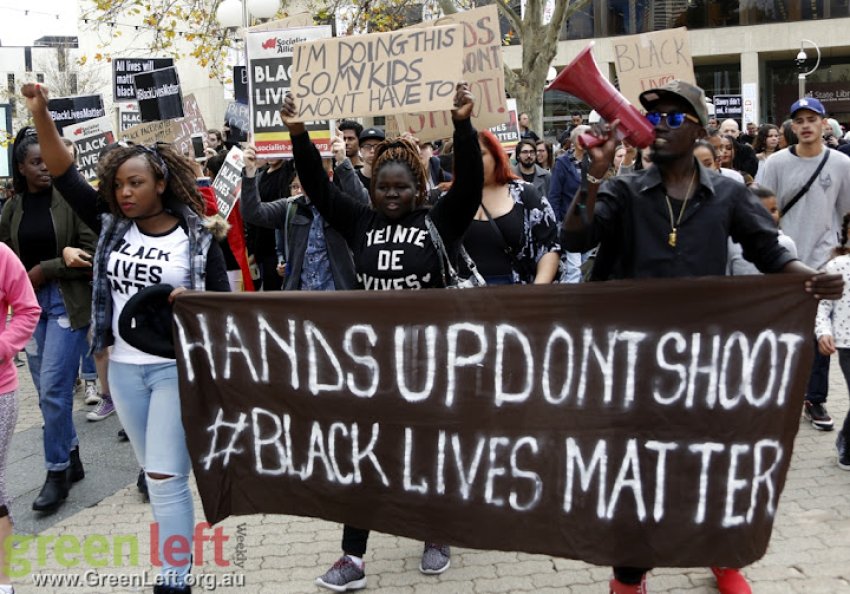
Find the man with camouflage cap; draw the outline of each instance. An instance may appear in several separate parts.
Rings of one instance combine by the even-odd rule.
[[[777,240],[777,231],[768,213],[743,184],[718,175],[701,166],[693,155],[694,142],[704,136],[708,117],[703,89],[682,81],[672,81],[663,87],[646,91],[639,97],[657,136],[651,148],[652,167],[633,175],[614,177],[603,184],[601,180],[612,160],[617,142],[615,132],[617,121],[603,132],[604,143],[588,150],[591,162],[585,181],[568,210],[562,234],[562,244],[568,251],[583,251],[600,244],[592,279],[683,277],[724,275],[726,271],[728,237],[732,237],[762,272],[795,272],[811,274],[802,288],[817,298],[839,299],[843,288],[842,276],[820,274],[794,258]],[[609,590],[614,594],[638,594],[646,592],[645,577],[648,568],[615,567]],[[737,569],[712,567],[721,594],[750,594],[751,590],[745,578]]]

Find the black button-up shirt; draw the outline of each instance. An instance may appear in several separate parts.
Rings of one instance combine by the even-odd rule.
[[[697,163],[700,178],[695,193],[687,203],[678,228],[675,248],[667,243],[671,232],[670,212],[665,197],[665,188],[657,166],[636,174],[615,177],[604,183],[598,191],[593,220],[584,231],[562,231],[562,245],[569,251],[582,252],[601,244],[593,275],[593,279],[706,276],[725,274],[727,261],[727,238],[731,238],[743,247],[744,256],[764,272],[777,272],[795,258],[777,241],[777,230],[769,214],[759,201],[744,185],[710,171]],[[681,201],[671,200],[674,220],[678,219]]]

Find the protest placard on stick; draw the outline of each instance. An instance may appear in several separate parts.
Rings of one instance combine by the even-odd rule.
[[[292,91],[302,120],[396,114],[419,110],[446,110],[452,108],[456,84],[461,80],[463,41],[462,28],[457,25],[365,35],[302,43],[296,46],[293,61]]]
[[[249,102],[252,133],[258,156],[267,158],[292,157],[292,147],[288,130],[283,124],[280,113],[287,92],[291,86],[293,63],[293,49],[297,43],[332,37],[332,29],[328,26],[320,26],[271,31],[249,31],[246,41],[248,68]],[[330,122],[321,118],[315,118],[306,124],[313,141],[323,156],[330,156],[333,135]]]
[[[508,109],[505,120],[502,124],[488,129],[496,136],[505,152],[509,154],[515,148],[521,137],[518,120],[517,105],[515,99],[508,99],[507,102]]]
[[[596,564],[641,567],[743,567],[765,554],[792,454],[813,349],[812,332],[817,302],[803,290],[804,275],[779,274],[756,277],[661,279],[514,288],[490,287],[461,291],[407,291],[402,308],[394,291],[233,294],[195,293],[176,298],[175,335],[183,424],[206,519],[214,524],[231,515],[274,513],[319,517],[412,538],[476,548],[522,551],[579,559]]]

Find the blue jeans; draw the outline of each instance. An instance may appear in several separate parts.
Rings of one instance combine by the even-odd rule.
[[[191,553],[175,555],[170,564],[163,554],[168,539],[185,539],[191,552],[194,523],[193,503],[189,483],[190,461],[181,415],[176,362],[137,365],[110,361],[108,379],[112,398],[121,422],[129,438],[139,463],[148,474],[169,475],[165,480],[146,477],[154,520],[159,524],[159,558],[163,563],[161,574],[168,577],[167,584],[181,586],[191,567]]]
[[[79,444],[72,417],[74,387],[81,355],[87,346],[87,326],[76,330],[72,328],[59,287],[58,282],[49,282],[37,290],[36,296],[42,311],[32,339],[26,348],[27,359],[31,375],[39,397],[39,404],[44,422],[43,439],[46,467],[50,472],[63,470],[70,465],[69,452]]]
[[[88,354],[88,345],[87,343],[85,351],[82,356],[80,370],[80,379],[87,381],[96,381],[98,378],[93,355]]]

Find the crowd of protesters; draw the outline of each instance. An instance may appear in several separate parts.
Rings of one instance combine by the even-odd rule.
[[[76,383],[81,380],[91,422],[117,414],[142,468],[138,482],[149,494],[153,516],[160,526],[160,547],[175,534],[191,543],[194,513],[189,483],[190,463],[181,421],[175,357],[167,346],[147,344],[128,321],[140,296],[158,293],[165,304],[184,290],[241,291],[409,290],[447,287],[471,276],[478,285],[574,283],[614,279],[792,272],[811,274],[806,289],[820,301],[815,338],[820,353],[812,368],[803,413],[815,429],[829,432],[834,424],[826,408],[829,355],[835,352],[850,387],[850,300],[842,297],[843,284],[850,281],[850,141],[817,99],[802,99],[789,107],[789,121],[758,125],[710,119],[701,88],[677,81],[640,95],[657,140],[643,151],[617,141],[617,122],[587,122],[582,113],[573,114],[569,128],[551,142],[530,129],[528,113],[519,115],[520,141],[507,152],[491,132],[473,128],[474,97],[464,82],[456,88],[453,137],[436,141],[409,136],[389,137],[384,129],[352,120],[341,121],[332,145],[333,159],[322,158],[298,118],[295,100],[288,95],[280,116],[291,134],[294,158],[262,160],[253,145],[245,144],[241,200],[226,221],[219,215],[209,186],[232,143],[219,130],[208,130],[206,163],[202,166],[167,145],[112,144],[100,154],[96,189],[78,173],[73,146],[67,148],[49,117],[46,87],[28,83],[22,91],[35,125],[19,130],[12,148],[14,184],[5,194],[0,229],[0,300],[12,316],[0,323],[0,539],[12,533],[4,467],[15,420],[16,361],[23,350],[44,417],[45,484],[31,507],[41,513],[54,513],[85,474],[71,412]],[[337,592],[365,588],[368,526],[344,526],[341,556],[316,583]],[[154,593],[169,594],[188,592],[189,553],[164,567]],[[616,567],[609,588],[615,594],[645,592],[648,568]],[[419,570],[439,575],[452,565],[449,544],[425,542]],[[713,567],[721,594],[747,594],[751,589],[739,569]],[[850,471],[850,416],[837,437],[838,466]],[[372,236],[385,235],[398,259],[390,270],[380,264]],[[0,592],[12,592],[8,577],[0,573]],[[600,145],[585,148],[587,133],[599,137]],[[415,233],[387,233],[398,226]]]

